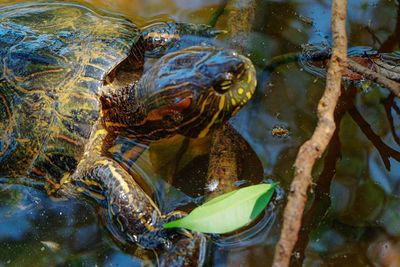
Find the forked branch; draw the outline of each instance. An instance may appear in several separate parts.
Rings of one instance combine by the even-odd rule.
[[[331,25],[333,40],[333,46],[332,55],[328,69],[325,91],[318,105],[318,124],[310,140],[306,141],[300,148],[294,165],[295,169],[295,175],[289,191],[288,200],[284,213],[284,219],[280,239],[276,247],[273,265],[275,267],[288,267],[293,249],[297,240],[303,213],[307,198],[307,191],[312,182],[312,178],[311,174],[315,161],[321,157],[330,141],[335,130],[334,113],[337,102],[341,92],[340,88],[342,74],[346,67],[347,59],[347,40],[345,27],[347,0],[332,0],[332,14]]]

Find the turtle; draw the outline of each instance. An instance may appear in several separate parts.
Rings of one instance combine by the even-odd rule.
[[[110,233],[120,241],[147,249],[166,247],[171,238],[162,225],[169,220],[182,216],[179,211],[162,214],[155,202],[140,183],[142,174],[135,167],[122,164],[113,157],[113,153],[122,149],[121,140],[130,140],[132,145],[124,148],[131,159],[136,160],[142,154],[147,144],[176,135],[194,138],[207,136],[218,124],[226,121],[251,99],[256,87],[256,75],[254,67],[250,60],[234,51],[211,45],[181,46],[183,37],[193,35],[212,38],[221,33],[208,25],[173,22],[159,22],[140,27],[132,21],[120,15],[110,15],[92,7],[71,2],[33,2],[0,6],[0,177],[10,181],[23,181],[30,180],[42,182],[49,195],[56,197],[76,197],[88,199],[101,211],[101,217]],[[144,69],[144,62],[147,57],[157,58],[148,68]]]

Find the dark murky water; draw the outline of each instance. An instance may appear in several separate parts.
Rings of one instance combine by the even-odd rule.
[[[308,206],[307,214],[298,249],[298,263],[303,261],[303,266],[390,266],[400,266],[400,181],[399,144],[396,136],[400,120],[399,101],[389,96],[388,91],[373,85],[362,85],[362,90],[350,84],[340,103],[343,111],[336,114],[341,126],[325,157],[318,164],[313,177],[319,178],[312,196],[316,201]],[[271,58],[288,53],[301,51],[301,45],[309,43],[330,45],[331,41],[329,34],[330,1],[317,0],[277,1],[260,1],[257,5],[253,30],[245,45],[247,54],[258,67],[258,86],[256,96],[231,122],[252,147],[263,164],[264,178],[278,181],[283,188],[287,188],[292,178],[292,166],[299,146],[311,135],[316,122],[315,109],[324,88],[324,78],[310,74],[300,65],[295,62],[282,64],[272,69],[264,69]],[[138,266],[149,261],[142,260],[153,255],[141,255],[141,251],[125,251],[117,247],[97,223],[97,216],[91,207],[80,202],[53,201],[41,192],[17,186],[3,186],[0,192],[0,266]],[[216,246],[209,252],[208,264],[216,266],[267,266],[271,263],[274,249],[279,233],[281,207],[278,207],[276,221],[271,217],[266,217],[264,223],[253,228],[244,236],[224,240],[224,245]],[[349,4],[348,25],[349,47],[362,46],[391,50],[386,41],[394,32],[397,19],[397,5],[395,1],[372,1],[350,0]],[[98,1],[92,0],[87,2],[110,11],[121,13],[134,20],[145,22],[147,17],[170,17],[176,20],[207,24],[223,0],[196,1],[138,0]],[[168,186],[164,181],[154,183],[163,201],[162,208],[168,210],[180,205],[195,202],[204,183],[192,179],[187,183],[178,182],[180,191]],[[155,161],[151,152],[137,164],[151,177],[165,177],[166,173],[159,174],[163,162]],[[177,177],[194,176],[190,163],[181,172]],[[226,29],[227,16],[222,14],[216,26],[221,29]],[[204,178],[206,165],[193,177]],[[283,136],[276,134],[279,129],[290,130]],[[238,244],[236,238],[243,238],[242,243]],[[257,239],[250,236],[257,232]],[[392,133],[390,123],[394,129]]]

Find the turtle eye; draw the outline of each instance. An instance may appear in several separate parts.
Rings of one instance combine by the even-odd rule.
[[[223,94],[227,92],[232,87],[234,75],[232,73],[228,72],[221,75],[214,81],[213,88],[215,91],[221,94]]]

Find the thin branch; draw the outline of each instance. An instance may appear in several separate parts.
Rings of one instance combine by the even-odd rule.
[[[400,153],[389,146],[382,140],[380,136],[373,131],[371,126],[362,116],[354,105],[348,112],[352,118],[354,120],[365,135],[373,144],[378,151],[385,166],[388,171],[390,171],[391,166],[389,158],[392,158],[399,162],[400,162]]]
[[[265,68],[264,66],[264,71],[272,72],[274,69],[284,64],[288,64],[293,62],[297,62],[300,58],[302,56],[302,52],[291,52],[293,53],[289,53],[281,55],[274,57],[266,63]]]
[[[340,123],[348,110],[348,109],[353,107],[355,98],[357,93],[357,89],[351,85],[345,92],[342,87],[342,94],[339,99],[337,107],[335,111],[335,122],[337,126],[329,145],[326,155],[324,159],[323,169],[318,178],[314,189],[315,195],[312,206],[310,208],[303,217],[302,222],[302,227],[299,235],[299,239],[294,249],[296,257],[292,257],[290,266],[302,266],[305,258],[305,251],[309,242],[310,232],[317,227],[321,223],[322,219],[327,213],[331,203],[329,193],[331,182],[336,173],[336,165],[341,157],[341,144],[339,135],[340,129]]]
[[[276,56],[269,60],[264,67],[264,71],[271,72],[276,68],[284,64],[287,64],[295,62],[304,61],[322,61],[329,60],[331,56],[331,49],[329,48],[319,47],[313,51],[306,51],[310,48],[305,48],[305,50],[301,52],[293,52],[281,55]],[[317,48],[316,46],[313,47]]]
[[[398,115],[400,115],[400,107],[396,104],[398,103],[394,102],[393,103],[392,107],[397,114]]]
[[[339,129],[340,123],[334,133],[329,145],[324,161],[324,168],[317,180],[316,185],[314,190],[315,194],[314,200],[312,205],[302,218],[302,227],[300,231],[299,238],[294,249],[296,257],[291,257],[291,262],[290,266],[303,266],[303,263],[306,256],[305,251],[309,242],[310,236],[310,232],[317,227],[322,221],[322,219],[326,214],[330,206],[331,202],[329,195],[331,182],[336,172],[336,164],[339,160],[341,155],[341,145],[339,137]]]
[[[366,26],[364,27],[366,31],[370,34],[372,38],[373,44],[378,43],[379,47],[383,46],[382,45],[382,41],[379,38],[373,31],[369,26]],[[374,44],[373,47],[375,47]]]
[[[209,20],[208,25],[215,27],[220,17],[224,14],[226,7],[228,1],[227,0],[223,0],[223,1],[219,6],[213,13],[211,19]]]
[[[397,97],[400,97],[400,84],[394,81],[389,79],[382,75],[363,66],[351,59],[349,59],[348,62],[348,68],[355,72],[356,72],[362,75],[366,78],[372,81],[382,85],[386,87],[392,91]]]
[[[291,185],[287,204],[284,213],[284,220],[281,235],[275,251],[273,267],[282,267],[289,266],[289,264],[293,249],[297,240],[304,208],[307,200],[307,191],[312,181],[311,171],[316,160],[321,157],[327,146],[335,130],[334,111],[341,92],[340,88],[342,74],[346,67],[347,55],[347,41],[345,27],[347,0],[333,0],[332,5],[332,28],[333,44],[332,57],[330,61],[327,76],[326,89],[318,105],[318,124],[311,139],[304,143],[300,149],[295,162],[295,176]]]
[[[386,112],[386,116],[388,120],[392,135],[393,138],[398,145],[400,145],[400,139],[396,132],[396,128],[394,123],[394,119],[392,113],[392,107],[396,112],[397,114],[398,110],[398,107],[395,101],[394,100],[395,97],[393,93],[392,92],[384,101],[383,99],[383,104]],[[397,107],[397,111],[396,109]]]

